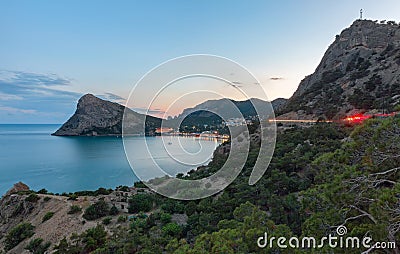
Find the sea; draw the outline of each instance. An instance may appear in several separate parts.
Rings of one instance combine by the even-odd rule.
[[[56,124],[0,124],[0,196],[5,194],[14,184],[20,181],[26,184],[32,189],[37,191],[44,188],[53,193],[66,193],[84,190],[95,190],[101,187],[108,188],[114,188],[121,185],[131,186],[139,180],[132,169],[152,172],[155,162],[169,175],[173,176],[179,173],[185,173],[202,165],[206,165],[212,158],[213,151],[219,144],[218,140],[189,137],[131,137],[125,138],[125,143],[129,144],[130,164],[127,159],[122,138],[114,136],[104,137],[68,137],[50,136],[61,126]],[[151,156],[147,153],[145,149],[151,152]],[[196,163],[181,163],[190,161]],[[143,138],[146,142],[144,146]]]

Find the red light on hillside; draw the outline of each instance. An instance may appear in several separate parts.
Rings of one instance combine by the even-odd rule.
[[[357,114],[357,115],[350,116],[344,119],[346,121],[352,123],[360,123],[372,117],[373,116],[361,114]]]

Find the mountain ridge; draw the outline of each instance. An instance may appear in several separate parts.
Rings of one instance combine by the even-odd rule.
[[[91,94],[84,94],[78,101],[76,110],[74,114],[55,132],[51,135],[58,136],[117,136],[122,135],[122,120],[124,116],[128,120],[129,125],[129,134],[140,135],[153,135],[155,129],[161,127],[161,123],[162,119],[155,117],[138,113],[117,103],[101,99]],[[215,121],[215,117],[220,118],[209,112],[204,112],[208,109],[214,110],[214,112],[218,112],[218,108],[224,108],[226,102],[233,102],[239,109],[245,117],[254,116],[256,115],[252,102],[259,106],[263,106],[266,102],[259,99],[252,99],[244,101],[235,101],[228,99],[222,99],[220,100],[212,100],[204,102],[192,108],[185,109],[179,117],[195,117],[201,114],[209,116],[215,116],[208,119],[212,125]],[[281,107],[286,100],[282,98],[278,98],[275,103],[271,103],[277,107]],[[145,131],[144,133],[142,124],[144,120],[146,118]],[[206,105],[211,105],[212,107],[207,108]],[[167,126],[169,120],[165,120]],[[202,110],[198,109],[202,106]],[[193,111],[196,111],[193,116]]]

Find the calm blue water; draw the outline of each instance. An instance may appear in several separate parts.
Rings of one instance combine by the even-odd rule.
[[[121,185],[132,185],[138,179],[134,174],[126,158],[121,137],[56,137],[51,135],[60,125],[0,125],[0,196],[6,192],[14,183],[22,181],[35,190],[43,188],[55,193],[70,192],[81,190],[94,190],[100,187],[111,188]],[[192,138],[183,138],[171,137],[165,138],[164,144],[167,140],[167,145],[163,145],[162,137],[146,137],[149,150],[153,154],[152,158],[143,153],[145,148],[140,140],[144,137],[133,137],[128,140],[129,145],[138,149],[132,149],[135,159],[135,167],[141,170],[151,170],[153,158],[169,175],[175,175],[180,172],[186,172],[197,167],[193,165],[184,165],[178,161],[195,161],[197,166],[207,163],[211,158],[212,153],[218,144],[214,141],[200,140]],[[183,147],[189,154],[182,151],[179,147]],[[170,159],[170,154],[179,160]]]

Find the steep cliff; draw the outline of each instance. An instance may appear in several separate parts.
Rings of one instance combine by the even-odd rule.
[[[335,41],[330,45],[314,73],[302,80],[297,90],[287,102],[280,113],[283,117],[287,116],[293,118],[336,118],[356,112],[374,110],[392,110],[393,106],[399,103],[400,95],[400,26],[394,22],[379,22],[367,20],[357,20],[348,28],[343,30],[340,35],[337,35]]]
[[[91,94],[86,94],[79,99],[76,110],[73,116],[56,131],[53,135],[60,136],[96,136],[117,135],[121,135],[122,131],[122,123],[125,107],[119,104],[103,100]],[[128,109],[126,116],[128,118],[132,128],[130,132],[131,134],[147,134],[152,132],[153,130],[161,125],[161,119],[137,113]],[[141,124],[146,116],[146,129],[144,133]]]

